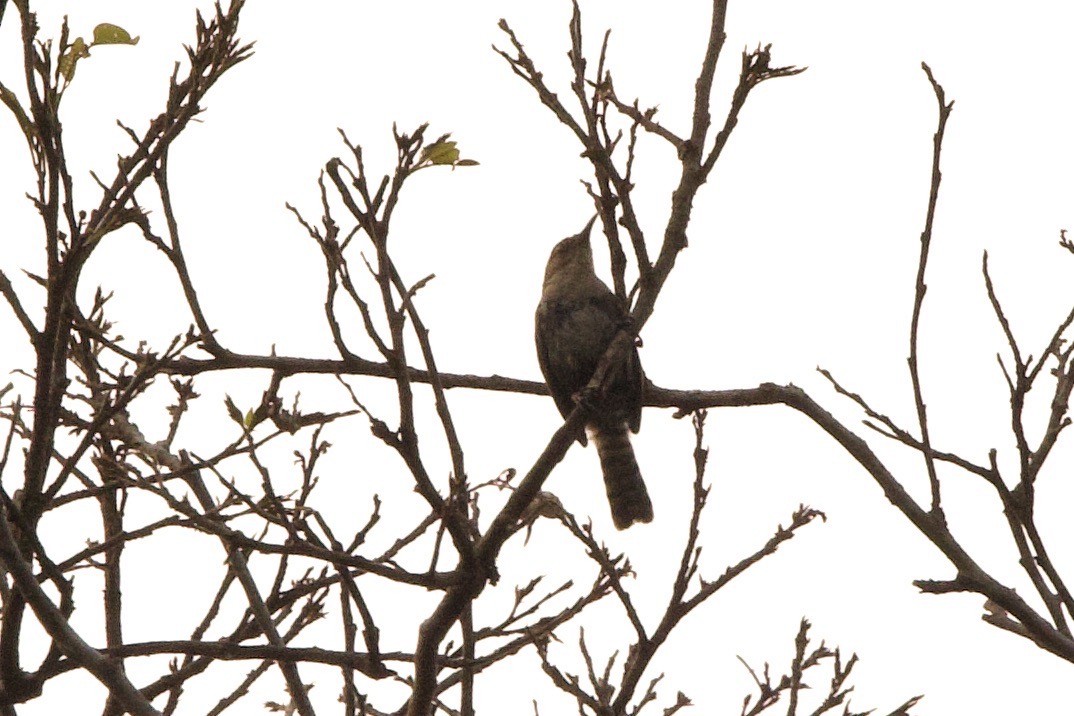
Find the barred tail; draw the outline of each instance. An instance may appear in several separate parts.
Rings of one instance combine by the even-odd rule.
[[[636,522],[649,523],[653,518],[652,505],[629,439],[626,423],[611,426],[603,425],[592,425],[590,432],[599,456],[614,525],[621,530],[629,527]]]

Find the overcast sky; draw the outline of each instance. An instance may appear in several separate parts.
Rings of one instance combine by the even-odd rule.
[[[642,362],[656,385],[713,390],[792,381],[853,426],[860,416],[814,370],[821,365],[908,428],[915,416],[906,365],[908,327],[927,188],[937,103],[919,64],[928,62],[956,105],[948,127],[922,334],[922,373],[936,445],[982,462],[994,446],[1002,463],[1014,455],[996,353],[1003,345],[980,278],[984,250],[1015,330],[1035,356],[1072,303],[1074,258],[1056,246],[1060,229],[1070,226],[1074,135],[1070,130],[1073,7],[1054,2],[994,3],[739,0],[732,2],[712,113],[722,120],[743,48],[772,43],[773,64],[808,66],[807,73],[761,85],[751,97],[722,160],[696,202],[689,243],[643,334]],[[336,127],[365,147],[368,167],[387,172],[394,155],[390,126],[451,133],[475,168],[423,172],[407,189],[392,232],[396,258],[409,280],[437,274],[418,298],[444,371],[538,378],[531,323],[548,250],[590,218],[580,148],[490,47],[505,42],[496,22],[505,16],[561,95],[566,97],[568,2],[254,3],[244,11],[240,36],[257,42],[254,57],[227,75],[206,101],[207,110],[172,150],[173,189],[194,277],[222,341],[234,350],[313,356],[334,355],[321,315],[323,261],[283,205],[288,201],[318,217],[317,172],[343,149]],[[891,709],[913,694],[926,694],[916,714],[1067,713],[1072,666],[980,621],[980,596],[921,596],[910,580],[952,578],[953,571],[884,498],[876,484],[816,427],[785,408],[718,410],[709,419],[711,503],[705,522],[705,574],[711,578],[759,545],[802,502],[829,514],[693,616],[658,666],[668,671],[667,694],[683,689],[705,713],[736,713],[750,680],[736,658],[785,663],[800,616],[811,618],[815,636],[860,655],[855,705]],[[36,2],[45,36],[58,36],[59,17],[68,12],[73,34],[89,35],[97,22],[114,22],[142,38],[138,46],[95,48],[64,100],[64,136],[87,207],[97,203],[88,170],[109,171],[125,140],[116,118],[139,130],[159,112],[169,72],[192,34],[193,3]],[[668,552],[680,543],[689,504],[690,425],[653,408],[633,444],[655,500],[656,521],[620,534],[611,529],[593,451],[574,448],[547,484],[571,510],[592,517],[612,547],[629,553],[646,606],[658,607]],[[609,61],[619,94],[660,108],[659,118],[683,134],[707,23],[705,2],[652,3],[586,0],[581,4],[590,47],[611,27]],[[527,468],[559,420],[550,399],[455,392],[472,481],[488,479],[507,467]],[[161,260],[132,234],[115,238],[87,270],[84,292],[100,281],[117,290],[114,314],[126,336],[161,344],[190,323],[174,287],[161,281]],[[22,195],[33,187],[22,140],[7,114],[0,124],[0,216],[5,217],[1,266],[9,275],[41,265],[31,207]],[[962,475],[944,475],[952,527],[982,564],[1016,580],[1016,557],[991,494]],[[1068,574],[1074,573],[1069,508],[1071,451],[1061,449],[1039,487],[1042,525]],[[641,217],[652,238],[660,235],[676,173],[673,152],[649,137],[636,170]],[[924,472],[916,457],[867,436],[916,497],[928,496]],[[20,76],[15,10],[9,7],[0,31],[0,79],[13,86]],[[488,684],[488,714],[529,712],[529,694]],[[4,372],[27,364],[14,346],[0,357]],[[228,389],[256,402],[263,384]],[[17,323],[0,311],[2,335],[19,335]]]

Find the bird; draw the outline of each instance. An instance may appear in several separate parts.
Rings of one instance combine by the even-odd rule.
[[[575,397],[588,384],[607,349],[619,330],[630,323],[630,317],[624,301],[613,293],[596,274],[590,240],[594,217],[581,232],[560,241],[552,250],[545,271],[541,297],[535,313],[535,341],[539,364],[549,391],[560,413],[565,419],[575,407]],[[632,345],[621,364],[613,367],[607,391],[591,405],[585,431],[592,440],[598,453],[613,522],[622,531],[637,522],[648,523],[653,519],[653,507],[627,432],[639,432],[645,379],[636,346]],[[588,443],[583,434],[578,440],[584,445]]]

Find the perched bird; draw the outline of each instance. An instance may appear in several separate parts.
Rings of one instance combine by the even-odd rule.
[[[566,418],[575,407],[574,396],[587,385],[615,335],[630,320],[625,305],[596,275],[589,235],[595,218],[578,234],[562,240],[553,248],[547,264],[541,299],[535,314],[535,337],[539,363],[550,392],[561,414]],[[594,406],[586,428],[598,451],[613,520],[618,529],[624,529],[636,522],[650,522],[653,517],[652,505],[628,436],[628,429],[636,433],[640,427],[644,377],[636,347],[632,347],[621,365],[612,367],[610,388]]]

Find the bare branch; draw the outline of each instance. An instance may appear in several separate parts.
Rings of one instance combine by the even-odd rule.
[[[921,235],[921,246],[910,332],[910,353],[908,362],[921,435],[924,448],[923,453],[931,487],[932,500],[930,510],[940,522],[945,519],[941,503],[940,486],[931,447],[925,404],[920,383],[918,365],[918,330],[922,305],[926,291],[925,274],[931,241],[933,223],[941,178],[940,159],[945,128],[954,103],[946,100],[943,88],[934,78],[927,64],[921,64],[934,90],[939,108],[939,117],[937,129],[934,135],[934,143],[930,189],[925,225]]]

